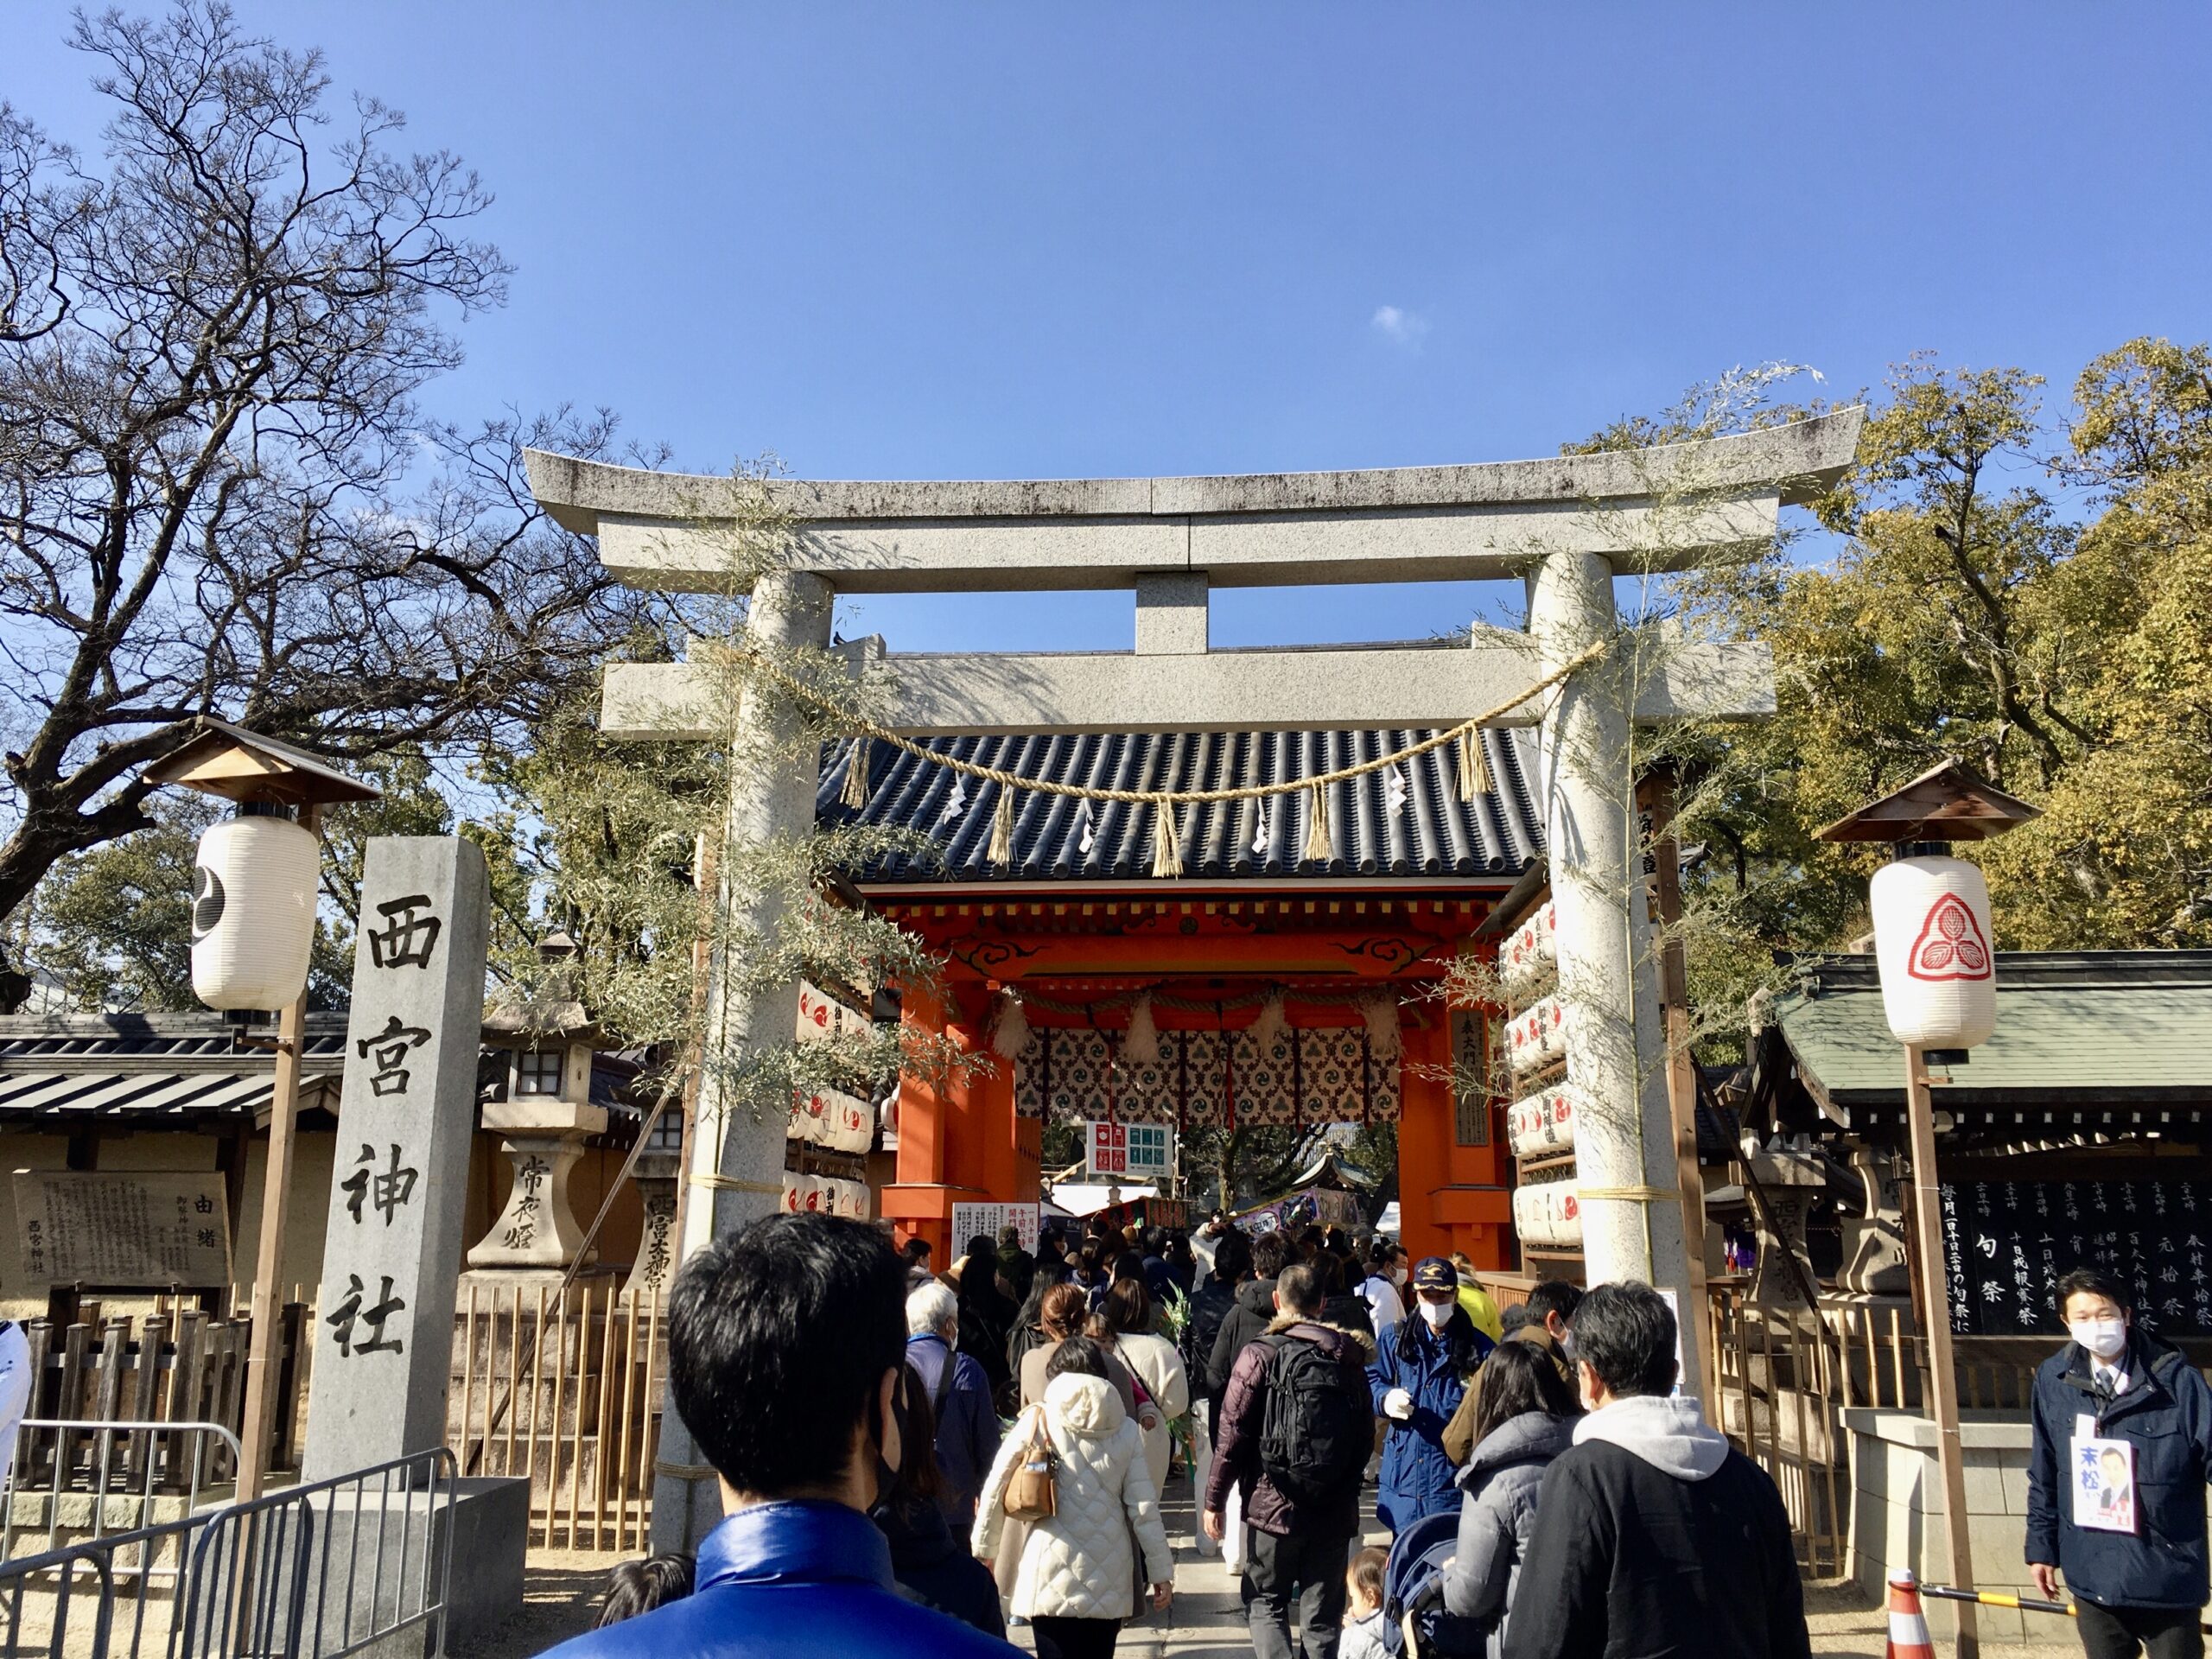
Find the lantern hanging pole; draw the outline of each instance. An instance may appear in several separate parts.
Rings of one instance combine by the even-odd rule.
[[[1931,1096],[1923,1048],[1916,1045],[1904,1046],[1908,1118],[1913,1170],[1915,1240],[1922,1269],[1917,1277],[1920,1316],[1926,1345],[1928,1402],[1935,1420],[1952,1577],[1959,1587],[1970,1590],[1974,1582],[1966,1495],[1957,1384],[1948,1309],[1948,1280],[1942,1243],[1940,1182],[1937,1171]],[[1979,1643],[1974,1605],[1959,1605],[1957,1650],[1960,1659],[1975,1659]]]
[[[275,1415],[275,1365],[283,1251],[293,1168],[307,995],[305,988],[282,1013],[273,1071],[270,1126],[250,1306],[250,1344],[245,1371],[242,1446],[237,1484],[237,1500],[249,1502],[262,1494]],[[320,845],[320,808],[312,802],[301,806],[299,821]]]

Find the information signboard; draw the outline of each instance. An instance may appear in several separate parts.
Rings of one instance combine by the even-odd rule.
[[[2212,1206],[2193,1179],[2048,1182],[1974,1181],[1943,1183],[1941,1201],[1953,1332],[1961,1335],[2063,1335],[2053,1300],[2058,1279],[2077,1266],[2102,1265],[2132,1284],[2137,1319],[2166,1336],[2212,1334]]]
[[[100,1173],[18,1171],[15,1176],[15,1194],[21,1237],[19,1250],[24,1277],[35,1282],[116,1287],[219,1287],[232,1282],[228,1218],[223,1176],[217,1173]]]
[[[1086,1122],[1087,1168],[1091,1176],[1127,1179],[1136,1181],[1166,1180],[1172,1167],[1173,1130],[1168,1125],[1097,1120]]]
[[[1003,1228],[1010,1224],[1016,1228],[1021,1248],[1033,1254],[1038,1248],[1040,1226],[1040,1206],[1037,1204],[955,1202],[952,1206],[951,1245],[956,1255],[964,1252],[969,1241],[979,1234],[997,1240]]]

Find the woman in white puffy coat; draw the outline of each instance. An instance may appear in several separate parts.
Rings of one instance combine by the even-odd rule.
[[[1163,1492],[1173,1458],[1172,1423],[1190,1409],[1189,1385],[1185,1364],[1173,1342],[1154,1332],[1154,1313],[1148,1293],[1141,1281],[1125,1279],[1115,1282],[1099,1309],[1109,1332],[1103,1339],[1112,1353],[1141,1384],[1149,1402],[1140,1400],[1137,1409],[1147,1466],[1156,1492]]]
[[[1048,1383],[1042,1405],[1024,1414],[1005,1438],[984,1487],[970,1541],[978,1559],[996,1562],[1002,1588],[1010,1578],[1001,1552],[1012,1556],[1010,1610],[1030,1621],[1038,1659],[1109,1659],[1122,1622],[1135,1612],[1138,1550],[1156,1609],[1168,1605],[1173,1562],[1138,1430],[1105,1377],[1105,1356],[1096,1344],[1078,1337],[1062,1344],[1047,1363]],[[1008,1479],[1026,1450],[1039,1411],[1058,1457],[1054,1516],[1027,1522],[1007,1517],[1002,1504]]]

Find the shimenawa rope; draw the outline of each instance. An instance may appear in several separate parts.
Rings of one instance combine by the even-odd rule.
[[[838,715],[861,728],[848,773],[847,802],[849,805],[854,772],[865,779],[866,741],[882,741],[928,763],[1014,790],[1096,801],[1172,807],[1257,798],[1321,788],[1377,772],[1471,736],[1471,764],[1463,744],[1463,789],[1487,787],[1487,765],[1477,732],[1558,684],[1612,649],[1612,639],[1593,643],[1515,696],[1457,725],[1386,754],[1325,772],[1274,782],[1213,789],[1151,790],[1098,787],[1027,776],[950,755],[869,721],[853,721],[827,696],[750,647],[737,647],[739,653],[790,694],[823,712]]]

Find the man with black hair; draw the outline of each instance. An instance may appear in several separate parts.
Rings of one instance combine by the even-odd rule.
[[[1580,1287],[1564,1281],[1544,1281],[1534,1286],[1522,1307],[1522,1323],[1504,1333],[1504,1339],[1522,1342],[1545,1351],[1570,1388],[1575,1381],[1564,1347],[1574,1313],[1584,1294]],[[1484,1373],[1478,1370],[1444,1432],[1441,1439],[1446,1456],[1455,1466],[1466,1465],[1475,1441],[1474,1426],[1479,1408]]]
[[[1185,1369],[1194,1392],[1202,1394],[1209,1402],[1208,1430],[1218,1433],[1220,1389],[1213,1386],[1209,1370],[1214,1344],[1236,1301],[1238,1290],[1252,1272],[1253,1253],[1249,1238],[1240,1230],[1231,1230],[1217,1242],[1212,1269],[1200,1283],[1192,1299],[1184,1337]]]
[[[1276,1313],[1274,1294],[1275,1279],[1287,1264],[1288,1241],[1280,1230],[1262,1235],[1251,1245],[1251,1278],[1238,1286],[1231,1306],[1220,1324],[1207,1366],[1208,1389],[1214,1395],[1224,1393],[1236,1361],[1248,1345],[1265,1335]]]
[[[812,1213],[767,1217],[704,1248],[683,1264],[671,1291],[668,1319],[671,1400],[704,1459],[718,1473],[725,1518],[699,1545],[693,1594],[555,1649],[564,1659],[786,1659],[791,1654],[872,1659],[891,1653],[938,1659],[1003,1659],[1015,1649],[956,1620],[901,1599],[894,1586],[889,1548],[868,1511],[906,1457],[929,1453],[906,1446],[899,1427],[905,1387],[905,1268],[881,1234],[865,1223]]]
[[[2076,1605],[2078,1632],[2089,1659],[2200,1659],[2204,1651],[2199,1611],[2212,1591],[2208,1577],[2205,1487],[2212,1473],[2212,1388],[2179,1351],[2140,1327],[2125,1281],[2106,1270],[2086,1267],[2066,1274],[2056,1286],[2056,1306],[2071,1340],[2037,1369],[2033,1389],[2025,1556],[2043,1596],[2058,1599],[2060,1571]],[[2072,1481],[2086,1459],[2101,1472],[2104,1503],[2077,1509]]]
[[[1305,1659],[1335,1659],[1343,1623],[1347,1554],[1359,1530],[1359,1496],[1375,1427],[1365,1376],[1373,1341],[1322,1321],[1323,1275],[1311,1264],[1284,1267],[1270,1292],[1276,1315],[1265,1338],[1248,1344],[1237,1357],[1224,1397],[1216,1454],[1203,1497],[1203,1524],[1210,1538],[1224,1538],[1229,1491],[1236,1487],[1254,1537],[1242,1590],[1256,1659],[1293,1659],[1292,1610],[1297,1606]]]
[[[1574,1445],[1552,1462],[1542,1483],[1505,1634],[1504,1659],[1586,1659],[1586,1656],[1696,1652],[1701,1659],[1809,1659],[1809,1643],[1788,1516],[1771,1479],[1701,1420],[1695,1401],[1672,1395],[1678,1369],[1675,1313],[1650,1287],[1633,1281],[1598,1286],[1583,1297],[1573,1315],[1574,1368],[1586,1414],[1574,1427]]]

